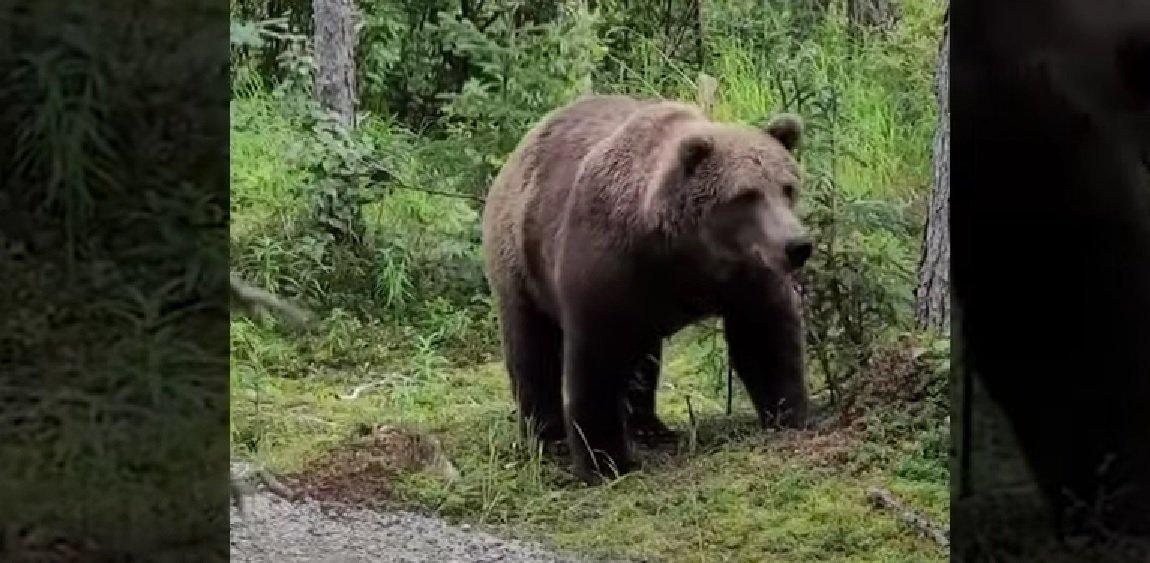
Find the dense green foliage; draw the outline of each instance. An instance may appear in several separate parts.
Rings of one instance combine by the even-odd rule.
[[[404,498],[464,518],[522,525],[538,506],[525,498],[567,493],[550,477],[540,483],[493,460],[513,456],[509,403],[498,370],[498,332],[482,270],[478,219],[487,185],[521,137],[543,114],[587,91],[694,100],[700,71],[718,79],[715,119],[754,123],[782,110],[799,113],[808,130],[800,156],[807,174],[801,211],[819,244],[804,278],[813,391],[866,436],[854,451],[848,475],[884,475],[944,517],[946,490],[946,367],[936,346],[911,333],[914,274],[930,177],[930,142],[936,115],[931,83],[944,6],[935,0],[905,0],[899,4],[900,20],[887,32],[852,29],[841,6],[788,0],[706,2],[701,17],[687,0],[606,0],[594,3],[492,0],[364,1],[358,71],[362,115],[354,132],[340,130],[312,101],[305,3],[238,0],[233,7],[232,268],[261,286],[322,312],[319,328],[305,335],[245,318],[233,321],[233,450],[289,469],[333,444],[354,424],[403,421],[448,435],[448,448],[465,473],[464,483],[452,486],[412,482]],[[718,327],[708,323],[674,339],[667,370],[672,373],[661,409],[679,424],[696,415],[720,417],[725,399],[726,369]],[[727,441],[704,463],[740,472],[763,461],[760,441]],[[380,399],[348,403],[318,397],[366,381],[384,381]],[[863,544],[825,548],[928,559],[913,542],[896,547],[858,539]],[[912,357],[895,363],[907,372],[898,389],[871,392],[892,357]],[[909,402],[916,408],[883,410],[883,401],[863,401],[862,396]],[[300,406],[300,416],[270,415],[264,405]],[[639,546],[630,552],[663,557],[672,544]],[[352,212],[363,214],[364,232],[348,233]],[[815,480],[813,487],[827,493],[850,484]],[[641,499],[647,483],[627,492],[624,499]],[[803,560],[809,546],[779,555]],[[695,405],[688,416],[682,397]]]

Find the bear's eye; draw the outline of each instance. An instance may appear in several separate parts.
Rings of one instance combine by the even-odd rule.
[[[783,185],[782,189],[785,196],[786,197],[793,200],[795,196],[796,189],[794,185],[789,183]]]

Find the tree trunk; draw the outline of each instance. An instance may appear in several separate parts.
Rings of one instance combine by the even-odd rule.
[[[357,41],[357,21],[354,0],[313,0],[316,73],[315,94],[318,101],[327,109],[331,110],[345,127],[355,127],[356,83],[355,53]]]
[[[886,30],[892,28],[897,20],[897,10],[890,0],[847,0],[848,18],[852,29],[874,28]]]
[[[950,155],[949,67],[950,39],[949,21],[945,28],[938,62],[936,80],[936,97],[938,101],[938,118],[933,147],[934,175],[922,252],[918,272],[918,285],[916,289],[916,319],[920,327],[949,331],[950,317]]]
[[[358,16],[354,0],[313,0],[314,34],[314,53],[316,65],[315,98],[348,132],[355,128],[356,98],[356,62],[355,53],[358,41]],[[358,198],[357,179],[351,171],[336,171],[324,175],[317,184],[318,194],[313,212],[318,221],[340,243],[350,243],[351,247],[361,250],[365,228]]]

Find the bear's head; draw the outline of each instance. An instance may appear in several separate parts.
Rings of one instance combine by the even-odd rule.
[[[803,124],[799,117],[783,114],[758,127],[745,127],[702,121],[683,128],[659,164],[647,204],[658,229],[679,241],[689,240],[695,249],[702,249],[705,262],[721,271],[750,267],[786,274],[801,267],[812,254],[813,244],[795,213],[801,178],[800,169],[794,154],[803,134]]]

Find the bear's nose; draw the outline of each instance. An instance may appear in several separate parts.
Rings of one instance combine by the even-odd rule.
[[[805,262],[809,259],[813,251],[813,242],[809,239],[804,237],[790,240],[785,245],[785,251],[786,257],[791,267],[795,269],[802,267]]]

